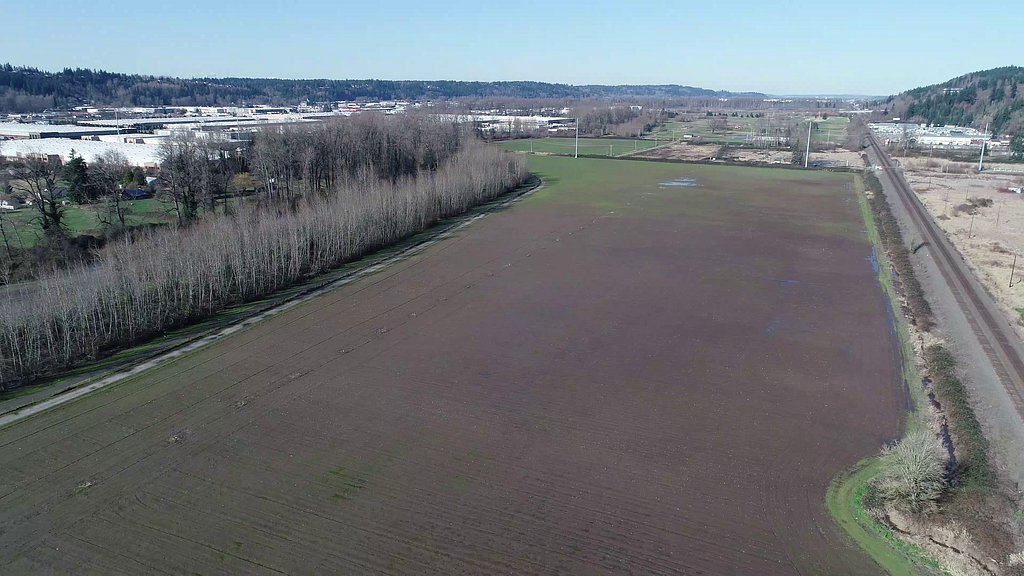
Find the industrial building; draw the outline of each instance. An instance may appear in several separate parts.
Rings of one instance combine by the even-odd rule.
[[[886,144],[906,144],[911,147],[922,148],[949,149],[953,150],[975,148],[980,150],[982,144],[988,144],[990,148],[999,146],[1000,142],[992,139],[990,134],[969,127],[947,126],[940,127],[909,123],[896,123],[870,123],[869,127],[884,140]]]
[[[119,133],[116,128],[108,127],[81,125],[56,125],[37,123],[24,123],[0,122],[0,139],[12,140],[62,138],[70,139]]]
[[[157,144],[131,144],[123,142],[109,142],[90,140],[78,140],[62,138],[47,138],[43,139],[25,139],[0,141],[0,157],[11,158],[24,158],[36,156],[59,157],[63,163],[70,159],[72,151],[90,164],[108,152],[116,152],[122,154],[130,164],[142,167],[155,167],[159,165],[161,147]]]

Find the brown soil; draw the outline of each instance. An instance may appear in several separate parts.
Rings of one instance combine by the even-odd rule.
[[[828,150],[812,151],[810,157],[811,161],[821,161],[830,162],[832,167],[848,167],[856,169],[861,169],[864,165],[861,152],[852,151],[841,148],[834,148]]]
[[[770,149],[762,150],[754,149],[736,148],[730,150],[731,159],[740,162],[778,164],[792,164],[793,152],[786,150],[780,150]]]
[[[821,194],[802,196],[783,180],[729,196],[714,209],[741,224],[724,226],[715,214],[665,216],[665,208],[716,193],[714,187],[623,190],[628,216],[580,203],[529,201],[485,219],[410,259],[140,377],[0,430],[0,572],[189,573],[248,572],[458,574],[494,573],[877,574],[880,570],[834,525],[822,505],[829,479],[898,434],[903,397],[897,387],[887,309],[868,259],[869,243],[802,223],[840,222],[855,226],[860,217],[854,194],[833,179],[820,182]],[[742,199],[769,195],[775,208]],[[655,191],[669,198],[642,208]]]
[[[659,158],[698,161],[711,159],[721,147],[720,145],[701,145],[680,142],[662,146],[634,154],[638,157]]]

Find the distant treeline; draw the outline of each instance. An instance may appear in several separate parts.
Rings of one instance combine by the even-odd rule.
[[[319,102],[365,100],[414,100],[494,97],[576,99],[588,98],[729,96],[733,93],[677,85],[595,85],[577,86],[528,81],[478,82],[449,81],[333,80],[322,79],[300,80],[257,78],[198,78],[190,79],[114,73],[99,70],[67,68],[57,73],[6,64],[0,67],[0,112],[30,112],[81,105],[154,106],[219,106],[250,104],[284,105],[302,101]]]

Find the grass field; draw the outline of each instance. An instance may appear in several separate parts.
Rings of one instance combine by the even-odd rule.
[[[851,174],[546,156],[530,156],[530,165],[545,178],[545,187],[394,265],[134,378],[0,430],[0,573],[95,572],[112,574],[286,572],[436,574],[497,573],[878,574],[878,568],[832,523],[822,499],[831,478],[898,434],[904,402],[893,359],[893,340]]]
[[[31,207],[25,207],[18,210],[0,214],[4,228],[9,235],[12,246],[24,248],[34,246],[42,236],[38,213]],[[97,213],[105,209],[103,205],[96,205],[74,205],[66,207],[63,223],[68,234],[73,237],[85,234],[102,235],[103,225]],[[126,219],[126,223],[131,226],[153,223],[170,222],[174,220],[173,206],[154,198],[130,201],[130,213]]]
[[[726,129],[712,132],[710,122],[716,118],[692,114],[693,121],[671,120],[655,129],[655,134],[663,138],[683,139],[683,135],[692,135],[695,141],[706,143],[725,143],[740,144],[750,141],[752,136],[769,127],[767,115],[762,118],[753,118],[741,116],[749,112],[740,112],[740,116],[723,118],[729,123]],[[846,138],[847,117],[831,116],[827,120],[816,119],[817,129],[812,134],[812,141],[825,143],[830,142],[842,145]],[[797,121],[805,122],[805,115],[794,111],[771,111],[772,120],[771,126],[778,128]],[[804,122],[803,129],[805,133],[808,126]]]
[[[832,143],[833,144],[844,145],[847,135],[847,127],[849,123],[849,119],[845,117],[831,116],[825,120],[819,119],[815,120],[817,127],[812,133],[812,142]]]
[[[658,127],[653,134],[661,138],[674,138],[678,140],[683,140],[684,135],[691,135],[695,141],[706,143],[741,143],[750,139],[750,132],[753,127],[756,135],[758,129],[765,126],[765,119],[744,117],[728,117],[724,118],[728,123],[728,127],[723,130],[711,131],[710,122],[716,118],[695,115],[694,121],[671,120]]]
[[[579,138],[579,155],[616,156],[654,147],[658,144],[654,140],[640,139],[604,138]],[[541,138],[539,139],[522,139],[499,142],[495,145],[508,150],[555,154],[574,154],[576,147],[575,138]]]

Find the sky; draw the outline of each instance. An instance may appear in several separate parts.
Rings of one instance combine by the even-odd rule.
[[[1024,26],[1024,3],[1005,0],[980,3],[942,0],[827,2],[747,1],[677,2],[639,1],[525,2],[407,1],[315,2],[307,0],[219,0],[200,3],[109,0],[101,3],[53,1],[44,4],[14,1],[2,10],[5,22],[0,61],[55,71],[67,66],[180,77],[373,78],[385,79],[528,80],[574,84],[681,84],[712,89],[787,94],[837,94],[886,95],[992,67],[1024,64],[1024,47],[1018,31]]]

